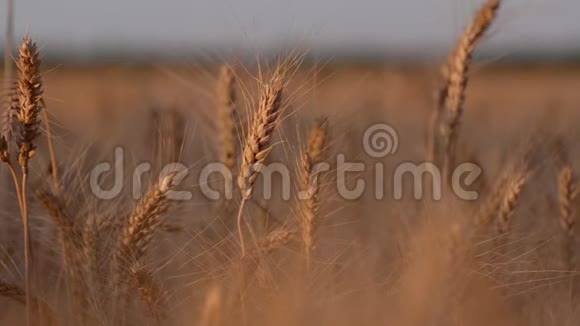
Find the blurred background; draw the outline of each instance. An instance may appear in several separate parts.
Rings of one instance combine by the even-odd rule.
[[[88,131],[86,124],[96,128],[95,134],[114,129],[137,134],[133,129],[127,131],[123,122],[145,112],[180,110],[193,117],[192,124],[210,135],[219,65],[227,64],[233,67],[240,82],[240,98],[255,98],[255,76],[274,59],[287,56],[291,53],[305,55],[303,67],[294,77],[296,114],[308,120],[320,115],[333,116],[337,121],[368,120],[360,117],[361,111],[368,115],[389,113],[389,119],[422,126],[430,115],[442,64],[483,0],[171,0],[160,1],[139,0],[13,0],[14,24],[13,58],[23,36],[28,32],[39,47],[43,61],[45,96],[54,118],[68,130]],[[467,125],[495,119],[490,109],[500,110],[505,116],[514,115],[512,121],[532,120],[548,111],[554,116],[554,109],[575,112],[580,102],[580,80],[577,67],[580,62],[580,0],[502,0],[499,16],[478,46],[470,74]],[[6,38],[9,0],[0,0],[0,21],[2,52]],[[251,112],[252,101],[247,101],[241,112]],[[500,122],[492,124],[500,130],[504,127]]]
[[[163,1],[137,0],[102,0],[98,1],[76,0],[14,0],[16,40],[28,31],[38,41],[46,58],[64,58],[77,61],[93,61],[129,57],[133,60],[151,61],[184,57],[200,57],[221,54],[249,55],[264,54],[290,48],[309,50],[310,55],[329,56],[333,58],[387,59],[411,61],[444,56],[482,1],[478,0],[271,0],[170,0]],[[580,0],[505,0],[499,19],[481,52],[498,59],[575,59],[580,51],[579,21]],[[0,20],[3,31],[7,25],[7,0],[1,0],[0,5]],[[6,36],[2,33],[2,45]]]

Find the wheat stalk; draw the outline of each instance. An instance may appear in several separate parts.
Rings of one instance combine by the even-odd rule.
[[[495,19],[500,5],[500,0],[487,0],[479,10],[472,21],[465,30],[452,53],[447,64],[443,70],[444,88],[440,92],[438,104],[444,106],[445,116],[439,128],[439,134],[440,142],[436,144],[443,147],[440,154],[443,155],[443,167],[447,174],[453,159],[452,157],[457,135],[457,131],[463,111],[465,99],[465,92],[468,82],[468,75],[472,57],[477,45],[485,33],[489,28]],[[438,157],[439,154],[433,154],[432,157]],[[434,152],[439,150],[433,148]]]
[[[242,195],[242,201],[239,207],[237,221],[242,257],[246,254],[245,244],[243,234],[243,212],[248,199],[252,196],[256,179],[266,159],[272,148],[271,143],[271,139],[274,131],[278,124],[281,111],[282,111],[282,97],[284,86],[285,69],[280,65],[273,75],[269,83],[263,86],[259,104],[257,112],[253,116],[250,130],[245,139],[239,176],[238,179],[238,185]]]

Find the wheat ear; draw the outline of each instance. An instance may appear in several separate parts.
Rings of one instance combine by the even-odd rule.
[[[139,260],[144,254],[154,234],[164,221],[164,216],[168,209],[170,202],[167,197],[168,192],[173,188],[173,181],[176,173],[172,173],[163,178],[150,189],[148,193],[139,203],[130,215],[127,222],[122,231],[122,239],[118,253],[118,258],[124,260],[128,259],[135,260]]]
[[[17,61],[18,75],[18,109],[16,115],[17,124],[18,124],[16,139],[16,143],[18,148],[18,161],[22,175],[20,188],[21,194],[21,211],[24,228],[25,258],[25,267],[27,314],[27,324],[31,323],[32,309],[31,292],[32,252],[29,225],[27,199],[28,169],[29,160],[34,156],[36,147],[35,142],[40,133],[39,130],[39,115],[42,108],[42,83],[40,71],[40,60],[36,45],[26,35],[19,49],[19,56]]]
[[[236,137],[237,135],[235,118],[236,112],[235,104],[236,100],[235,79],[234,73],[229,66],[223,66],[220,71],[217,87],[217,109],[218,113],[217,124],[219,143],[220,143],[219,156],[220,161],[231,171],[235,168],[236,162],[237,141]]]
[[[500,0],[487,0],[476,14],[472,22],[465,30],[452,53],[446,66],[443,70],[444,88],[440,93],[440,97],[438,102],[444,106],[445,116],[439,129],[441,142],[437,145],[443,146],[441,155],[443,155],[443,167],[447,173],[453,160],[453,153],[457,135],[457,129],[459,125],[463,110],[465,99],[465,93],[469,78],[468,75],[473,54],[480,40],[496,18],[500,4]]]
[[[560,170],[558,177],[559,194],[560,225],[565,235],[565,239],[563,245],[563,262],[568,270],[573,270],[574,266],[573,255],[574,257],[574,250],[573,245],[575,236],[574,232],[574,228],[576,221],[575,216],[575,212],[573,208],[576,195],[576,182],[573,170],[571,166],[566,163]]]
[[[502,202],[503,195],[505,190],[505,187],[508,181],[507,177],[501,177],[497,183],[494,187],[492,192],[486,202],[477,214],[476,217],[475,222],[478,227],[486,227],[493,222],[494,222]]]
[[[324,161],[323,153],[326,145],[327,135],[327,120],[323,119],[310,132],[308,139],[308,145],[306,149],[302,154],[301,185],[301,195],[306,196],[300,199],[300,221],[302,228],[302,233],[304,244],[307,269],[310,267],[312,253],[315,247],[315,234],[318,222],[319,208],[320,203],[319,194],[320,190],[319,185],[319,171],[316,171],[316,166]]]
[[[253,116],[250,130],[245,139],[239,176],[238,177],[238,185],[242,195],[242,200],[238,212],[237,223],[240,240],[241,252],[242,258],[246,253],[245,244],[243,234],[243,213],[245,206],[253,191],[256,179],[266,159],[272,148],[271,143],[271,139],[274,131],[278,124],[281,111],[282,111],[282,98],[284,86],[284,67],[279,66],[269,83],[263,86],[258,109]]]
[[[170,201],[167,196],[169,191],[173,189],[173,183],[176,173],[174,172],[163,178],[151,188],[147,195],[138,204],[129,217],[127,222],[122,231],[122,238],[117,254],[117,263],[120,274],[128,276],[131,285],[136,289],[142,300],[145,303],[156,322],[159,323],[160,315],[159,305],[161,301],[162,293],[161,289],[154,281],[151,275],[143,268],[142,260],[151,241],[155,233],[163,223],[165,214],[169,208]],[[125,269],[121,268],[123,263],[129,266]]]
[[[140,297],[144,302],[147,307],[149,312],[157,325],[161,325],[163,317],[163,310],[162,308],[165,294],[161,287],[156,283],[151,274],[142,264],[138,263],[133,265],[129,269],[129,274],[131,281],[138,293]]]
[[[507,234],[510,231],[513,217],[519,201],[523,189],[529,177],[529,173],[526,169],[521,171],[516,171],[511,177],[509,181],[500,206],[497,217],[497,228],[498,234],[503,235]]]

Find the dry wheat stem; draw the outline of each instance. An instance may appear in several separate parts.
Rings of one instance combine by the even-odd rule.
[[[51,172],[53,184],[54,191],[57,196],[61,196],[61,186],[59,181],[59,177],[58,164],[56,158],[56,154],[53,139],[52,129],[50,123],[47,107],[44,100],[41,99],[43,110],[43,114],[45,124],[47,140],[48,147],[51,164]]]

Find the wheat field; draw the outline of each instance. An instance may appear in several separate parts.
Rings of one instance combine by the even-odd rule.
[[[500,7],[499,0],[489,0],[478,10],[443,63],[423,66],[354,65],[311,62],[300,51],[253,64],[233,59],[200,65],[147,66],[112,65],[56,68],[44,63],[35,42],[26,35],[5,71],[0,132],[0,325],[208,325],[576,325],[580,319],[579,251],[575,228],[578,211],[577,191],[579,151],[574,147],[580,103],[580,69],[572,65],[504,65],[473,60]],[[481,173],[473,180],[455,173],[463,163],[479,167]],[[374,126],[389,126],[390,138],[366,138]],[[418,166],[429,163],[417,178],[412,169],[398,180],[400,167]],[[289,173],[265,177],[273,165]],[[468,199],[457,193],[457,186],[478,196]],[[364,189],[354,198],[344,195],[357,187]]]

